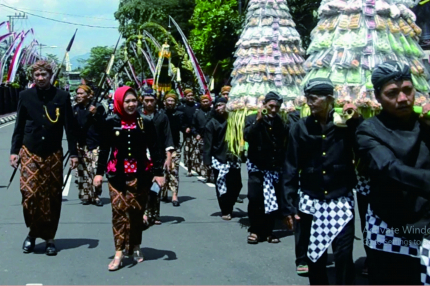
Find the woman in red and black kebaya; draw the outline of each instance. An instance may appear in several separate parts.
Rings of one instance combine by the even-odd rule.
[[[155,181],[161,188],[164,184],[163,168],[164,158],[164,148],[158,145],[155,127],[151,121],[145,121],[137,111],[137,95],[131,87],[124,86],[116,90],[114,104],[114,114],[107,119],[100,146],[100,154],[98,164],[97,175],[94,180],[95,187],[101,185],[104,173],[107,172],[112,208],[112,216],[114,239],[116,251],[114,258],[109,265],[109,271],[118,270],[122,264],[123,250],[127,254],[133,253],[134,259],[137,263],[142,262],[144,258],[141,252],[140,245],[142,239],[143,223],[143,216],[152,182]],[[147,159],[146,149],[150,150],[151,162]]]

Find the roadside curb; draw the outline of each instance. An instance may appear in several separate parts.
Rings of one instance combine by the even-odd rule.
[[[3,115],[0,116],[0,125],[13,121],[16,119],[16,113],[17,112]]]

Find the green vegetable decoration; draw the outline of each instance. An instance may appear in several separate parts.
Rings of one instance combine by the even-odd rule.
[[[230,151],[240,157],[244,149],[243,130],[246,116],[256,112],[262,104],[262,99],[270,91],[276,92],[285,100],[281,108],[281,116],[285,121],[287,117],[287,110],[294,110],[293,100],[302,94],[300,86],[306,73],[303,67],[305,51],[302,47],[300,36],[296,29],[287,4],[286,0],[250,0],[247,8],[245,25],[239,40],[236,44],[237,49],[234,55],[236,57],[233,67],[231,84],[232,88],[229,95],[230,99],[227,107],[230,113],[228,119],[226,140]],[[331,47],[334,34],[329,33],[319,35],[318,48]],[[331,72],[327,68],[327,73]]]
[[[404,4],[404,0],[323,0],[318,10],[319,22],[311,33],[311,42],[307,51],[308,57],[303,66],[307,73],[302,83],[302,88],[310,79],[318,77],[330,78],[335,85],[335,107],[341,109],[346,103],[354,103],[363,117],[368,118],[378,114],[381,108],[375,97],[371,80],[371,74],[376,66],[388,60],[398,60],[411,66],[413,84],[418,91],[425,94],[430,91],[428,73],[421,61],[424,54],[418,43],[418,39],[422,32],[415,22],[416,18],[413,12]],[[331,41],[331,46],[326,45]]]
[[[414,106],[413,109],[415,113],[420,114],[422,113],[422,106]],[[343,108],[335,107],[337,108],[334,108],[336,113],[341,114],[345,113],[343,112]],[[426,114],[425,115],[426,117],[430,117],[430,111]],[[362,116],[365,117],[366,119],[366,116]]]

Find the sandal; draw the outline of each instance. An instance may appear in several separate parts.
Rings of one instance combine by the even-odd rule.
[[[225,220],[231,220],[232,218],[230,214],[222,216],[222,219]]]
[[[95,198],[93,202],[96,206],[101,207],[103,206],[103,203],[100,198]]]
[[[163,223],[159,220],[155,220],[154,223],[156,225],[160,225]]]
[[[143,217],[143,223],[144,227],[149,228],[150,226],[149,219],[148,221],[148,217],[149,216],[145,215]]]
[[[123,256],[120,257],[116,256],[115,256],[113,260],[111,262],[108,267],[109,271],[116,271],[122,267],[123,265],[123,260],[122,262]],[[114,263],[117,261],[119,261],[118,263]]]
[[[279,238],[273,235],[271,235],[267,237],[267,239],[268,243],[272,243],[276,244],[281,242]]]
[[[257,234],[253,233],[250,233],[247,238],[247,243],[250,244],[258,244],[258,239],[259,239]]]
[[[368,276],[368,267],[366,266],[364,266],[362,270],[362,273],[360,273],[364,276]]]
[[[140,263],[144,261],[144,257],[143,254],[140,249],[138,250],[134,250],[133,254],[133,258],[135,262],[136,263]]]
[[[309,270],[307,265],[298,265],[296,268],[296,273],[299,275],[304,275],[308,274],[308,272]]]

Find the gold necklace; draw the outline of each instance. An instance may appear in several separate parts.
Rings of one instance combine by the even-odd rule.
[[[55,123],[58,121],[60,114],[60,110],[57,106],[56,111],[56,119],[54,120],[53,121],[49,114],[47,110],[47,108],[44,104],[43,108],[44,106],[45,112],[47,117],[50,122]]]
[[[137,120],[137,122],[141,130],[144,130],[143,120],[140,116]]]

